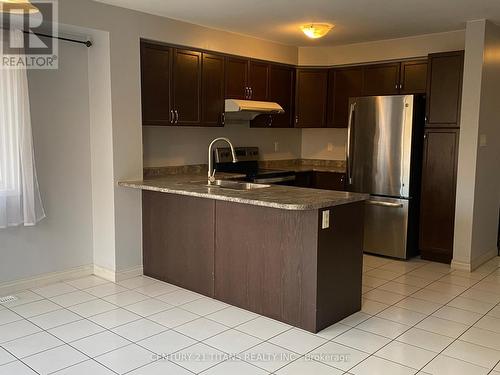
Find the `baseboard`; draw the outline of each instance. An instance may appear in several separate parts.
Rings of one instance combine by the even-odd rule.
[[[137,276],[143,275],[143,266],[138,266],[123,270],[119,271],[116,271],[95,265],[94,264],[93,269],[94,276],[95,275],[105,279],[114,282],[118,282],[130,278]]]
[[[108,269],[94,264],[93,267],[93,274],[104,279],[112,282],[116,282],[116,272],[113,270]]]
[[[494,258],[498,255],[498,251],[496,248],[474,259],[472,259],[470,263],[458,261],[454,259],[452,260],[451,267],[458,270],[463,270],[471,272],[480,267],[481,265]]]
[[[28,289],[38,288],[49,284],[61,281],[92,275],[94,270],[92,264],[71,269],[39,275],[33,277],[1,283],[0,284],[0,296],[4,296],[9,294]]]
[[[453,259],[451,263],[451,268],[455,270],[461,270],[465,271],[470,272],[472,271],[472,267],[470,263],[459,261]]]
[[[115,276],[117,282],[134,277],[143,275],[143,266],[141,265],[142,266],[138,266],[119,271],[116,275],[116,278]]]
[[[87,265],[66,270],[38,275],[33,277],[0,283],[0,296],[5,296],[17,292],[29,289],[39,288],[49,284],[92,275],[95,275],[110,281],[116,282],[137,276],[143,275],[143,266],[134,267],[116,272],[96,265]]]

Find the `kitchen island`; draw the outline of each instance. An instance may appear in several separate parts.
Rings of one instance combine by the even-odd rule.
[[[361,288],[364,202],[368,197],[362,194],[278,186],[273,186],[243,191],[206,186],[206,178],[201,174],[177,175],[156,179],[132,182],[121,182],[120,186],[143,190],[143,246],[144,274],[312,332],[317,332],[361,309]]]

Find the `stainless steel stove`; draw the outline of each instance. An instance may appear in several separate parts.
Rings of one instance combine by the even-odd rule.
[[[246,174],[244,180],[249,182],[265,184],[270,184],[293,185],[296,177],[295,172],[276,169],[261,169],[259,166],[259,149],[256,147],[239,147],[234,149],[238,160],[237,164],[232,162],[231,150],[228,148],[217,148],[214,153],[215,167],[217,171],[231,173]]]

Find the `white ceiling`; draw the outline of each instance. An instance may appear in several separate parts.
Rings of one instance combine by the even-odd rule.
[[[296,46],[335,45],[403,37],[422,34],[463,29],[467,20],[486,18],[500,24],[500,0],[95,0],[101,2],[163,16],[213,28],[229,31]],[[335,24],[336,28],[325,38],[318,40],[309,40],[301,32],[298,27],[302,24],[311,22],[327,22]]]

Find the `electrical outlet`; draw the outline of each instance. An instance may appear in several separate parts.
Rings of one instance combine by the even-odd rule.
[[[330,226],[330,211],[328,210],[326,210],[322,212],[322,229],[328,229]]]
[[[334,151],[333,150],[333,145],[332,143],[328,143],[327,146],[327,150],[330,152]]]
[[[482,147],[486,147],[487,145],[487,138],[486,134],[481,134],[479,138],[479,146]]]
[[[275,152],[279,152],[279,142],[274,142],[274,150]]]

